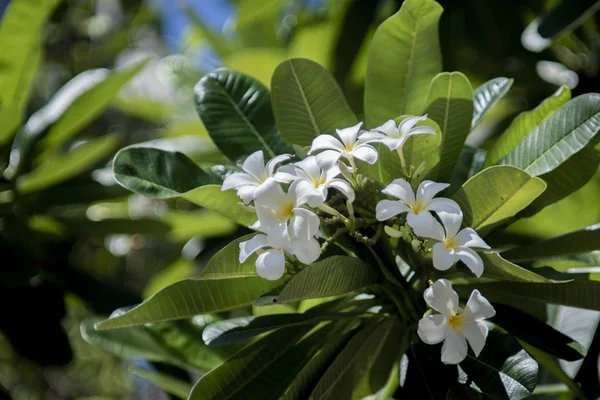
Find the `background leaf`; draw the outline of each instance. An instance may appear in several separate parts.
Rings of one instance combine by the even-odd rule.
[[[550,38],[555,37],[563,33],[571,31],[575,29],[584,22],[586,18],[594,14],[600,7],[600,2],[596,0],[581,0],[583,1],[570,2],[564,1],[559,3],[548,13],[542,17],[538,27],[538,33],[544,38]]]
[[[474,102],[474,110],[471,127],[474,128],[479,124],[486,113],[498,103],[508,92],[513,83],[513,79],[498,77],[500,78],[495,78],[483,84],[476,89],[473,94]]]
[[[192,386],[188,383],[180,380],[170,375],[155,371],[138,368],[133,365],[129,367],[129,372],[153,384],[157,387],[164,390],[166,392],[182,398],[187,398],[192,388]]]
[[[546,186],[545,182],[539,178],[535,178],[517,168],[506,166],[492,166],[480,172],[468,180],[452,197],[460,206],[464,215],[463,224],[477,230],[493,226],[513,216],[526,207],[545,190]]]
[[[326,69],[311,60],[299,58],[292,58],[280,64],[273,75],[271,87],[272,93],[273,112],[278,126],[284,139],[289,143],[305,146],[310,146],[314,137],[323,134],[334,134],[335,130],[356,125],[358,121],[345,99],[341,89],[335,80]]]
[[[297,274],[286,284],[277,297],[277,301],[281,303],[289,302],[304,299],[333,296],[359,290],[366,287],[378,283],[379,279],[378,271],[373,267],[366,264],[357,258],[346,256],[332,256],[324,260],[310,265],[306,267]]]
[[[427,116],[439,125],[441,132],[440,159],[437,169],[437,178],[444,182],[449,180],[457,163],[466,138],[470,131],[473,112],[473,91],[469,81],[466,76],[459,72],[443,72],[435,77],[431,82],[425,103]]]
[[[203,77],[194,88],[196,110],[214,142],[221,151],[233,161],[242,160],[248,155],[258,150],[263,150],[265,159],[269,159],[278,154],[293,153],[291,146],[284,141],[279,132],[275,123],[271,106],[270,95],[265,86],[251,77],[243,74],[225,69],[218,69]]]
[[[135,193],[152,198],[166,198],[178,196],[203,185],[219,183],[219,179],[214,176],[208,174],[183,154],[149,147],[128,147],[119,151],[116,155],[113,162],[113,172],[118,183]]]
[[[600,94],[584,94],[568,102],[534,129],[509,153],[499,162],[503,164],[514,165],[524,170],[533,176],[537,176],[550,172],[586,146],[594,137],[600,129]]]
[[[368,128],[373,128],[400,115],[422,115],[428,87],[432,78],[442,70],[441,54],[438,35],[438,22],[443,10],[439,4],[430,0],[406,0],[400,10],[381,24],[374,35],[369,52],[365,86],[365,120]]]
[[[180,196],[193,203],[211,210],[240,224],[247,227],[253,224],[257,219],[255,212],[250,211],[248,208],[244,207],[233,190],[221,191],[221,185],[204,185],[183,194]]]

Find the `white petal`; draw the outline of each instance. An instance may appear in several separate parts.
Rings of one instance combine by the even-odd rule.
[[[225,178],[222,187],[222,191],[228,190],[242,186],[247,185],[257,186],[259,183],[255,178],[248,174],[244,173],[233,173]]]
[[[459,247],[456,252],[458,256],[477,277],[481,277],[484,269],[484,265],[482,260],[480,256],[473,250],[467,247]]]
[[[393,200],[382,200],[376,204],[376,217],[378,221],[384,221],[389,219],[401,213],[410,212],[410,208],[404,204],[399,201]]]
[[[415,135],[424,134],[436,135],[436,131],[432,127],[426,126],[421,126],[411,129],[409,133],[407,133],[405,137],[410,137]]]
[[[272,177],[279,182],[284,183],[288,183],[298,178],[296,172],[296,166],[289,164],[291,165],[285,165],[278,168],[276,173]]]
[[[458,294],[452,289],[452,285],[447,279],[438,279],[434,284],[425,290],[424,297],[425,302],[432,308],[445,316],[449,316],[456,313],[458,309],[459,303]]]
[[[435,198],[430,201],[426,207],[426,209],[431,211],[452,213],[457,214],[462,213],[459,205],[453,200],[445,198]]]
[[[340,179],[334,179],[330,182],[329,182],[328,186],[336,189],[346,196],[352,203],[355,199],[355,193],[351,186],[346,182]]]
[[[362,143],[365,143],[378,142],[387,137],[385,134],[379,132],[373,131],[368,131],[363,133],[359,136],[359,141],[360,139]]]
[[[265,205],[256,204],[256,212],[260,223],[261,231],[266,232],[274,229],[279,230],[284,229],[286,221],[279,218],[272,208]]]
[[[259,249],[268,246],[267,241],[267,236],[262,234],[258,234],[249,240],[239,243],[239,251],[240,249],[239,258],[239,262],[242,263],[246,261],[246,259],[254,253]]]
[[[270,249],[259,255],[256,261],[256,269],[259,276],[269,280],[277,280],[281,278],[285,271],[285,261],[284,252],[279,249]]]
[[[380,126],[374,129],[373,131],[381,132],[390,137],[398,137],[399,131],[398,133],[398,128],[396,122],[393,120],[388,120],[387,122]]]
[[[296,166],[306,172],[308,176],[314,179],[319,178],[321,174],[321,169],[317,163],[315,156],[310,156],[296,163]]]
[[[359,133],[362,122],[360,122],[354,126],[342,129],[336,129],[336,132],[346,146],[351,147],[355,144]]]
[[[431,224],[428,228],[428,230],[426,226],[420,226],[418,234],[415,230],[415,234],[424,238],[428,238],[433,239],[440,241],[445,241],[445,235],[444,230],[442,226],[436,219],[432,217]]]
[[[480,321],[480,320],[492,318],[496,313],[494,308],[489,302],[479,291],[475,289],[471,294],[469,299],[465,307],[464,313],[464,317],[468,320]]]
[[[442,222],[445,229],[446,234],[446,238],[454,238],[457,234],[461,226],[463,217],[462,213],[458,214],[454,213],[438,212],[438,216]]]
[[[466,228],[461,230],[457,235],[458,242],[460,246],[490,249],[490,248],[477,233],[476,231],[471,228]]]
[[[407,221],[408,225],[412,228],[414,233],[419,236],[423,237],[431,232],[434,224],[437,222],[433,216],[427,211],[423,211],[418,214],[416,214],[409,212],[407,216]]]
[[[419,186],[417,190],[417,201],[419,201],[425,205],[429,203],[438,193],[446,188],[451,185],[444,183],[438,183],[428,180],[424,180]]]
[[[382,190],[382,193],[395,197],[401,200],[409,205],[415,205],[415,198],[413,190],[410,184],[406,180],[399,178],[391,182],[387,187]]]
[[[418,330],[417,332],[422,341],[428,344],[433,345],[441,342],[446,338],[448,329],[446,318],[441,314],[434,314],[421,319],[418,324]]]
[[[356,148],[350,153],[356,158],[366,162],[369,164],[374,164],[377,160],[378,154],[374,147],[366,144]]]
[[[266,179],[266,175],[264,159],[262,149],[253,153],[247,157],[242,166],[242,169],[259,180]]]
[[[446,338],[442,347],[442,355],[441,359],[443,363],[448,364],[457,364],[463,361],[468,353],[467,343],[465,338],[459,333],[449,330],[448,334]]]
[[[276,186],[280,188],[279,184],[273,177],[269,177],[262,183],[254,188],[253,198],[258,199],[266,195],[272,191],[273,190],[278,190],[277,188],[273,188],[273,186]]]
[[[256,198],[256,202],[257,206],[262,205],[275,209],[279,208],[282,204],[286,204],[288,201],[288,197],[279,184],[272,178],[268,183],[268,184],[263,187],[260,192],[259,191],[260,196]]]
[[[268,176],[273,176],[275,170],[278,165],[279,164],[288,160],[292,157],[291,156],[290,154],[281,154],[283,155],[278,155],[273,158],[267,163],[266,168],[266,172]]]
[[[450,268],[455,263],[456,259],[456,254],[452,251],[446,250],[441,242],[437,242],[433,247],[433,264],[435,268],[439,270],[444,271]]]
[[[307,241],[311,239],[315,235],[319,228],[320,221],[318,216],[313,212],[309,210],[302,208],[293,208],[294,216],[290,222],[290,226],[292,229],[294,236],[299,239]]]
[[[405,135],[409,133],[409,132],[417,123],[426,119],[428,115],[422,115],[424,116],[416,117],[411,117],[403,119],[400,123],[398,127],[399,132],[400,131],[401,135]]]
[[[248,205],[249,203],[255,199],[254,194],[256,187],[255,185],[245,185],[247,186],[242,186],[238,188],[237,193],[238,197],[242,200],[244,204]]]
[[[328,149],[333,150],[344,151],[345,148],[342,142],[338,139],[331,135],[319,135],[314,139],[308,152],[309,155],[316,151],[321,150],[326,150]]]
[[[312,238],[308,241],[296,239],[292,241],[293,252],[300,262],[304,264],[310,264],[314,262],[320,257],[321,248],[320,243],[316,239]]]
[[[325,170],[329,169],[336,165],[342,153],[336,150],[327,150],[316,155],[316,161],[320,167]]]
[[[461,330],[462,335],[464,336],[473,350],[475,356],[479,356],[479,355],[484,347],[488,331],[487,325],[483,322],[477,322],[473,321],[473,322],[465,324]]]
[[[329,168],[329,169],[325,171],[325,182],[328,183],[333,179],[337,177],[341,172],[339,167],[338,165],[334,165]]]
[[[318,199],[322,202],[326,200],[323,196],[323,191],[318,188],[315,188],[313,184],[305,180],[297,180],[292,184],[293,188],[291,186],[290,189],[291,190],[295,190],[296,195],[298,204],[305,204],[311,202],[311,200]]]
[[[381,143],[388,147],[391,150],[396,150],[401,147],[402,147],[405,141],[406,141],[406,137],[401,137],[403,138],[389,138],[383,139],[382,138]]]

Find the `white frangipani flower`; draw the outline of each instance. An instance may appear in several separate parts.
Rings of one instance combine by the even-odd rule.
[[[443,342],[441,360],[447,364],[457,364],[464,360],[468,352],[467,341],[477,357],[484,347],[488,332],[488,328],[484,320],[493,317],[496,313],[492,305],[476,289],[472,292],[464,310],[459,309],[458,295],[453,291],[451,283],[444,279],[439,279],[424,292],[424,299],[429,306],[440,313],[427,316],[420,320],[418,326],[418,334],[422,341],[431,345]]]
[[[281,235],[285,234],[291,238],[296,238],[300,240],[308,241],[316,235],[318,231],[320,222],[319,217],[312,211],[301,206],[307,203],[308,197],[297,186],[291,185],[286,194],[277,182],[276,183],[271,185],[265,190],[255,200],[256,211],[258,218],[258,225],[252,226],[270,234],[273,231]]]
[[[404,143],[412,136],[423,134],[427,134],[436,135],[436,130],[428,126],[422,126],[414,127],[419,122],[427,119],[427,114],[420,117],[409,117],[404,119],[397,126],[394,120],[389,120],[384,124],[368,132],[366,132],[360,137],[371,142],[378,142],[383,144],[391,150],[396,150],[401,153]]]
[[[259,276],[269,280],[277,280],[281,278],[285,271],[285,252],[296,256],[299,261],[305,264],[309,264],[315,261],[319,258],[321,249],[318,241],[313,238],[305,241],[294,238],[290,239],[287,234],[282,235],[276,232],[272,232],[266,235],[264,234],[258,234],[251,239],[240,243],[239,263],[243,263],[255,252],[259,254],[255,263],[256,269]],[[266,247],[270,248],[266,250],[261,250]]]
[[[471,271],[479,278],[482,274],[484,269],[484,265],[482,259],[472,248],[478,248],[489,249],[489,247],[472,228],[465,228],[459,231],[462,223],[463,215],[444,212],[438,212],[438,215],[443,224],[443,227],[435,218],[428,229],[423,230],[416,234],[420,236],[429,238],[439,241],[433,245],[433,264],[436,269],[441,270],[447,270],[459,259],[464,262]]]
[[[327,197],[329,188],[334,188],[342,192],[353,203],[355,196],[354,189],[345,181],[336,177],[340,175],[340,170],[338,166],[333,166],[326,170],[322,170],[317,163],[315,156],[310,156],[294,164],[280,167],[274,177],[277,181],[287,183],[292,182],[298,195],[298,201],[302,203],[306,201],[310,207],[317,207],[324,203]]]
[[[429,211],[456,213],[461,213],[460,208],[456,202],[450,199],[444,198],[434,198],[435,195],[449,186],[449,184],[443,183],[438,183],[428,180],[423,181],[416,190],[416,197],[410,184],[405,180],[401,178],[395,180],[382,190],[382,193],[395,197],[400,200],[381,200],[376,207],[376,218],[380,221],[384,221],[403,213],[408,213],[407,218],[407,222],[416,234],[420,236],[422,231],[429,232],[434,219]]]
[[[313,140],[312,145],[308,153],[309,155],[317,151],[321,151],[316,157],[316,161],[322,168],[327,169],[332,166],[337,164],[338,160],[342,157],[348,160],[354,170],[355,168],[355,158],[362,160],[370,164],[374,164],[378,158],[378,154],[374,147],[368,144],[368,141],[362,138],[360,134],[360,129],[362,122],[356,125],[348,128],[340,129],[336,129],[337,134],[342,141],[331,135],[319,135]]]
[[[262,149],[253,153],[247,157],[242,166],[244,173],[234,173],[228,176],[224,181],[222,187],[222,191],[233,189],[237,189],[237,195],[246,205],[258,197],[262,191],[266,190],[274,181],[272,177],[278,164],[289,159],[292,156],[287,154],[276,156],[265,164]]]

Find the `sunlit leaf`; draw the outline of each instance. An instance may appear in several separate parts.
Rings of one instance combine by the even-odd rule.
[[[205,185],[185,193],[180,196],[193,203],[211,210],[244,226],[251,226],[257,219],[256,214],[242,205],[235,192],[231,190],[227,191],[222,191],[220,185]]]
[[[478,87],[473,93],[474,105],[474,111],[472,121],[472,128],[476,127],[481,121],[485,114],[504,97],[512,85],[513,79],[501,77],[499,78],[495,78]]]

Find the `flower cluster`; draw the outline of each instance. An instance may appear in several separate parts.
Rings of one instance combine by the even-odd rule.
[[[436,135],[434,128],[416,125],[428,117],[406,117],[398,125],[393,119],[370,131],[361,130],[362,123],[343,129],[336,130],[337,135],[319,135],[313,141],[306,158],[294,163],[284,164],[292,159],[292,155],[280,155],[265,163],[262,150],[251,154],[243,163],[241,172],[232,174],[225,179],[222,190],[236,189],[238,195],[245,205],[253,205],[259,220],[249,228],[260,232],[251,239],[240,244],[239,262],[244,262],[254,253],[258,254],[255,265],[259,276],[275,281],[284,275],[287,261],[311,264],[320,257],[322,248],[319,239],[325,236],[321,231],[321,219],[316,210],[341,218],[346,222],[354,218],[352,205],[363,186],[359,185],[357,160],[371,164],[377,163],[378,151],[372,144],[378,143],[398,153],[403,170],[408,176],[402,147],[410,137],[421,134]],[[382,190],[380,194],[394,198],[381,200],[375,205],[373,224],[385,221],[401,224],[406,223],[420,240],[428,244],[422,252],[429,254],[434,269],[446,271],[460,260],[479,278],[485,269],[482,259],[474,249],[490,249],[471,227],[461,229],[463,215],[459,205],[451,199],[436,196],[450,185],[424,179],[415,191],[408,180],[398,177]],[[484,346],[488,328],[483,320],[496,314],[493,308],[477,290],[473,292],[463,311],[459,307],[458,297],[449,281],[441,278],[424,291],[425,303],[440,313],[423,317],[418,324],[418,334],[425,343],[434,344],[444,341],[441,360],[446,363],[459,363],[467,356],[467,341],[477,356]],[[331,188],[346,198],[347,217],[327,204]],[[375,202],[371,202],[361,209],[370,209]],[[389,225],[385,232],[396,232]]]

